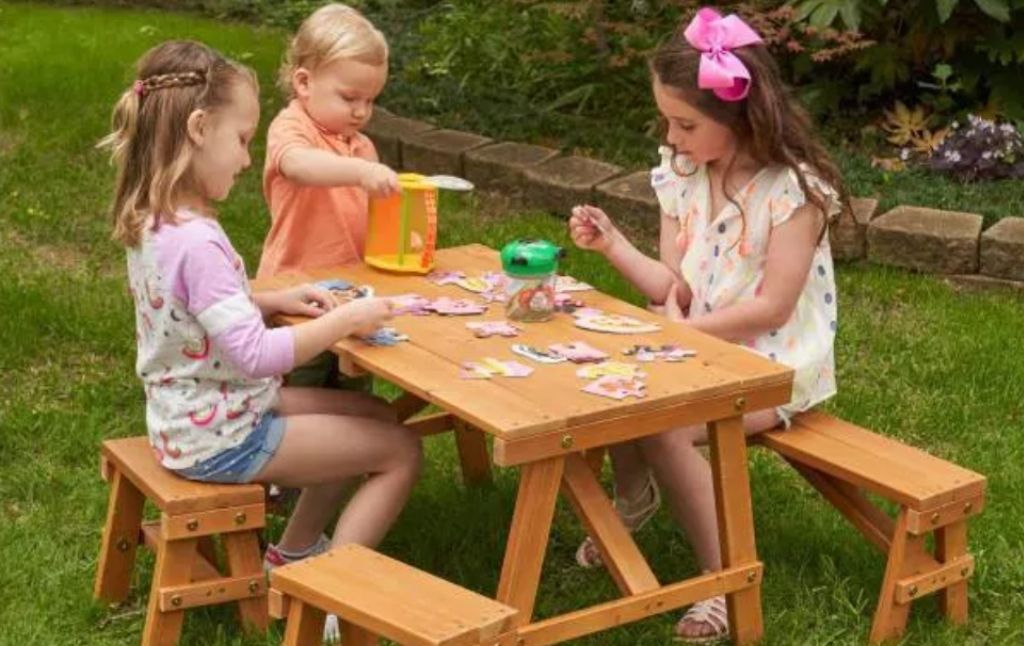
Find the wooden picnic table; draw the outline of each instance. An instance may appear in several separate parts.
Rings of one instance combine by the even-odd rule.
[[[696,331],[599,292],[589,291],[576,294],[589,307],[661,324],[661,331],[634,336],[586,331],[574,326],[571,315],[559,314],[545,323],[523,323],[519,337],[476,339],[465,322],[504,319],[504,305],[497,303],[480,316],[398,316],[391,324],[411,339],[391,347],[375,347],[353,338],[340,341],[333,348],[346,375],[370,373],[400,386],[406,393],[394,402],[401,420],[410,419],[430,403],[445,411],[422,422],[425,433],[454,429],[465,478],[488,478],[491,469],[484,434],[493,436],[493,463],[521,469],[521,477],[496,599],[519,610],[511,642],[526,646],[561,642],[662,613],[718,594],[727,594],[732,636],[737,643],[755,642],[763,634],[760,592],[762,569],[755,547],[743,414],[788,403],[791,394],[792,371],[749,350]],[[594,473],[607,446],[697,423],[707,424],[723,561],[721,571],[670,584],[660,584],[621,521]],[[533,611],[557,498],[560,489],[598,545],[623,598],[534,622]],[[646,397],[615,400],[583,392],[575,363],[540,365],[512,353],[508,347],[515,341],[539,347],[582,340],[622,361],[622,350],[634,344],[674,344],[696,350],[697,356],[681,363],[645,362]],[[378,296],[414,293],[427,297],[474,297],[456,285],[437,286],[421,276],[386,274],[360,264],[254,281],[254,289],[263,290],[330,278],[373,286]],[[501,269],[496,252],[480,244],[438,250],[435,269],[464,271],[469,277]],[[527,378],[462,379],[459,364],[486,357],[518,361],[536,368]]]

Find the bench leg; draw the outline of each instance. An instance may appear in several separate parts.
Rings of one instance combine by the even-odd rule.
[[[898,603],[896,599],[896,587],[900,579],[912,573],[918,553],[925,554],[923,537],[910,535],[907,531],[907,510],[902,507],[897,516],[878,602],[873,621],[870,637],[870,642],[874,644],[897,638],[902,635],[905,629],[911,605],[910,603]]]
[[[490,460],[485,439],[484,433],[460,420],[456,419],[454,423],[454,433],[463,475],[463,479],[466,484],[480,484],[490,482],[492,478]]]
[[[197,553],[197,539],[188,539],[169,541],[160,536],[157,544],[156,559],[142,639],[142,646],[172,646],[178,643],[184,618],[184,610],[165,612],[160,611],[160,593],[162,588],[187,584],[191,582],[194,563]]]
[[[944,563],[952,561],[967,554],[967,521],[963,520],[935,530],[935,554],[938,560]],[[959,625],[966,623],[968,615],[967,581],[963,580],[952,584],[938,592],[940,608],[947,620],[954,624]]]
[[[341,640],[342,646],[377,646],[379,643],[379,638],[374,634],[355,624],[348,622],[340,622]]]
[[[297,599],[291,598],[284,638],[281,646],[320,646],[323,642],[323,634],[325,618],[325,611],[302,602]]]
[[[746,441],[742,416],[708,424],[712,471],[723,568],[740,567],[757,562],[749,479]],[[731,636],[736,644],[745,644],[759,641],[763,635],[763,624],[760,581],[746,589],[726,595]]]
[[[94,597],[110,602],[120,602],[126,599],[130,590],[131,578],[133,572],[145,498],[143,494],[119,471],[115,469],[112,474],[107,517],[104,529],[94,588]]]
[[[237,601],[241,623],[244,630],[266,631],[269,623],[268,608],[266,596],[266,579],[263,571],[257,531],[230,532],[223,537],[230,576],[251,576],[253,581],[257,582],[259,594],[251,598]]]

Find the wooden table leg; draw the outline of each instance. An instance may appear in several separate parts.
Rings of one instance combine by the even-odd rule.
[[[902,507],[898,514],[888,555],[886,568],[869,638],[870,643],[877,644],[899,637],[904,632],[910,609],[910,603],[899,603],[896,598],[896,590],[897,582],[912,571],[916,554],[923,551],[923,537],[910,535],[907,531],[907,509]]]
[[[457,450],[459,455],[464,483],[469,484],[481,484],[492,481],[490,461],[485,437],[483,432],[469,425],[461,420],[455,419],[453,423]]]
[[[282,641],[282,646],[320,646],[323,642],[323,635],[325,619],[325,611],[295,599],[291,599],[284,637]]]
[[[708,424],[708,430],[722,560],[723,568],[737,567],[757,562],[751,498],[750,493],[746,441],[742,415]],[[727,595],[730,631],[735,644],[745,644],[759,640],[764,633],[759,580],[756,585]]]
[[[506,548],[503,566],[496,596],[497,600],[517,609],[520,613],[512,620],[515,626],[527,624],[531,621],[542,568],[564,467],[565,457],[556,457],[528,464],[522,467],[515,510]]]
[[[234,532],[223,535],[229,572],[234,577],[251,577],[251,580],[258,583],[260,592],[254,597],[238,601],[239,616],[244,630],[266,631],[269,623],[268,608],[266,594],[266,582],[258,540],[258,530],[250,531]]]
[[[110,602],[123,602],[129,593],[145,500],[144,495],[119,471],[114,469],[111,477],[107,519],[104,529],[94,588],[94,597]]]

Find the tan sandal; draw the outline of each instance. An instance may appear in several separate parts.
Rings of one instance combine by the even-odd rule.
[[[684,614],[675,627],[675,641],[690,644],[703,644],[715,642],[729,638],[729,631],[728,614],[725,596],[717,596],[693,604]],[[683,627],[686,623],[692,626],[709,626],[712,631],[693,635],[683,634]]]
[[[626,528],[632,533],[639,531],[655,514],[661,505],[661,494],[656,482],[652,473],[648,470],[647,475],[648,480],[643,490],[636,500],[628,501],[615,496],[613,505]],[[596,543],[589,535],[579,546],[576,552],[575,557],[577,564],[586,569],[593,569],[603,565],[603,561]]]

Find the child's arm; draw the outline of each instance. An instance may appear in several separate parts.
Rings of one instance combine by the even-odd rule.
[[[378,330],[384,322],[392,317],[392,304],[389,299],[379,298],[363,298],[341,305],[313,320],[293,326],[295,365],[302,365],[334,345],[338,340],[348,336],[367,336]]]
[[[690,290],[678,273],[678,260],[671,269],[665,261],[679,256],[666,253],[666,239],[671,239],[673,247],[675,237],[672,232],[672,227],[678,228],[678,224],[671,218],[662,213],[661,241],[662,261],[652,259],[641,252],[623,235],[601,209],[586,205],[575,208],[570,219],[570,233],[577,246],[601,252],[623,276],[639,290],[654,304],[664,303],[674,285],[678,284],[680,304],[684,308],[690,301]]]
[[[821,212],[810,204],[797,209],[789,219],[773,228],[769,240],[761,293],[751,300],[733,305],[689,321],[694,328],[730,341],[746,341],[783,326],[791,317],[807,280],[821,228]]]
[[[398,181],[397,174],[386,166],[377,162],[355,157],[345,157],[328,151],[302,146],[294,146],[287,149],[281,156],[279,163],[279,169],[286,178],[297,183],[312,186],[359,186],[376,196],[385,196],[398,191]]]
[[[303,284],[290,288],[253,294],[253,299],[264,318],[280,313],[316,317],[334,308],[335,300],[328,291],[311,284]]]

